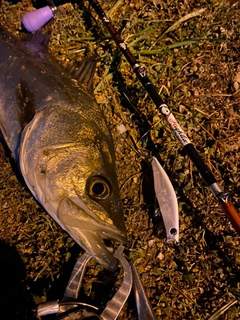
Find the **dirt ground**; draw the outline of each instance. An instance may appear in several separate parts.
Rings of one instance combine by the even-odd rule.
[[[195,167],[184,153],[165,122],[158,114],[155,106],[135,76],[95,14],[86,1],[85,8],[59,0],[61,5],[55,18],[45,29],[52,32],[50,51],[61,64],[98,53],[99,60],[95,80],[95,95],[106,116],[113,133],[117,160],[117,170],[128,235],[126,254],[136,265],[157,319],[228,319],[240,319],[240,240]],[[239,210],[240,94],[240,1],[202,0],[168,0],[110,1],[101,4],[140,63],[146,66],[150,78],[220,183],[230,194],[235,205]],[[0,297],[1,319],[33,319],[32,310],[36,304],[48,300],[61,299],[74,264],[82,251],[73,241],[36,202],[26,187],[17,167],[4,146],[0,144]],[[164,227],[155,196],[150,161],[151,155],[157,155],[169,176],[178,198],[180,221],[180,246],[167,245]],[[111,295],[114,277],[92,261],[86,275],[82,296],[85,301],[92,301],[101,308]],[[30,0],[25,0],[15,4],[3,0],[0,10],[0,22],[17,36],[21,36],[20,23],[22,15],[33,8]],[[133,297],[130,298],[118,319],[137,319]],[[128,131],[120,134],[118,127],[124,123]]]

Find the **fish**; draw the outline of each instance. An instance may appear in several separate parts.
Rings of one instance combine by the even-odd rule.
[[[44,35],[40,32],[30,35],[26,41],[17,38],[0,25],[0,129],[3,137],[15,160],[30,191],[47,212],[78,244],[104,267],[109,270],[115,270],[117,261],[105,243],[105,239],[124,244],[127,240],[123,211],[116,171],[114,144],[110,129],[102,111],[96,101],[92,92],[86,86],[84,80],[88,76],[88,82],[92,83],[92,74],[88,69],[88,63],[84,62],[77,72],[70,72],[60,66],[47,50],[49,39],[48,35]]]

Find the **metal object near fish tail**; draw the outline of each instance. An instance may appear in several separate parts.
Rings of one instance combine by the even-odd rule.
[[[108,303],[106,307],[100,315],[99,319],[104,320],[115,320],[118,316],[126,301],[129,295],[132,288],[132,281],[133,283],[131,267],[127,261],[123,254],[124,246],[119,246],[114,255],[122,264],[124,273],[123,277],[123,281],[120,287],[116,293],[113,297]],[[80,289],[82,285],[84,275],[88,261],[92,258],[86,252],[76,263],[70,279],[64,294],[63,301],[69,301],[69,299],[78,299]],[[65,305],[59,308],[59,314],[68,310],[72,308],[72,306]]]
[[[152,160],[152,165],[154,181],[154,187],[156,195],[159,205],[163,219],[166,231],[167,237],[167,242],[172,242],[179,243],[179,221],[178,204],[175,192],[169,178],[157,159],[154,156]]]
[[[126,234],[116,173],[114,148],[111,133],[103,114],[92,95],[82,84],[74,73],[70,75],[58,66],[56,62],[47,52],[46,44],[48,36],[35,32],[27,42],[21,41],[10,34],[0,25],[0,65],[1,69],[0,78],[0,130],[12,154],[19,166],[25,181],[30,190],[35,197],[58,224],[81,246],[102,265],[106,268],[112,270],[117,266],[117,260],[107,248],[104,243],[104,239],[109,239],[122,243],[126,243]],[[89,63],[85,61],[83,68]],[[93,79],[89,76],[89,83]]]
[[[129,264],[123,253],[124,248],[123,246],[119,246],[114,255],[120,262],[123,268],[123,280],[121,285],[113,297],[107,304],[105,308],[100,315],[96,312],[99,312],[95,306],[79,302],[79,292],[82,285],[87,265],[92,256],[86,253],[80,257],[75,265],[71,276],[65,291],[63,299],[60,301],[47,302],[39,305],[37,309],[37,316],[40,317],[52,314],[57,314],[57,319],[68,320],[80,320],[89,318],[103,320],[116,320],[118,317],[130,294],[131,289],[133,289],[136,301],[137,311],[139,320],[156,320],[155,316],[145,291],[141,282],[140,277],[134,264]]]
[[[91,305],[82,303],[77,300],[79,296],[79,292],[82,285],[87,265],[87,264],[92,257],[87,253],[81,256],[75,265],[73,270],[62,300],[44,303],[39,305],[37,309],[37,316],[40,317],[51,314],[57,314],[57,319],[71,320],[72,319],[84,319],[91,316],[101,320],[116,320],[130,294],[132,287],[133,279],[131,267],[123,254],[124,246],[119,246],[114,255],[119,260],[122,265],[124,274],[123,275],[123,281],[120,287],[99,316],[96,312],[97,308]]]

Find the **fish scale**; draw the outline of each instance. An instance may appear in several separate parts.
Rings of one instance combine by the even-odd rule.
[[[13,37],[0,25],[0,88],[1,92],[0,103],[0,128],[7,144],[20,168],[26,184],[35,197],[52,217],[73,239],[106,268],[111,270],[116,267],[117,261],[104,244],[104,239],[109,239],[122,243],[126,243],[126,232],[124,224],[122,207],[116,172],[114,146],[110,130],[102,111],[89,91],[83,85],[64,69],[61,68],[42,45],[47,42],[44,35],[38,32],[33,35],[25,42]],[[90,68],[83,81],[90,81],[93,73]],[[80,69],[88,66],[87,59]]]

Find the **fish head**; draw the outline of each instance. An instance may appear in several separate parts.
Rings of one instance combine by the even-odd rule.
[[[94,123],[71,111],[59,108],[46,108],[41,112],[37,113],[33,119],[24,129],[20,145],[19,157],[22,174],[31,192],[58,224],[84,249],[89,253],[102,265],[108,269],[115,269],[117,261],[105,245],[104,240],[109,239],[122,243],[126,243],[126,232],[124,224],[123,213],[116,173],[114,151],[111,137],[107,131],[104,120],[100,120],[99,127]]]

